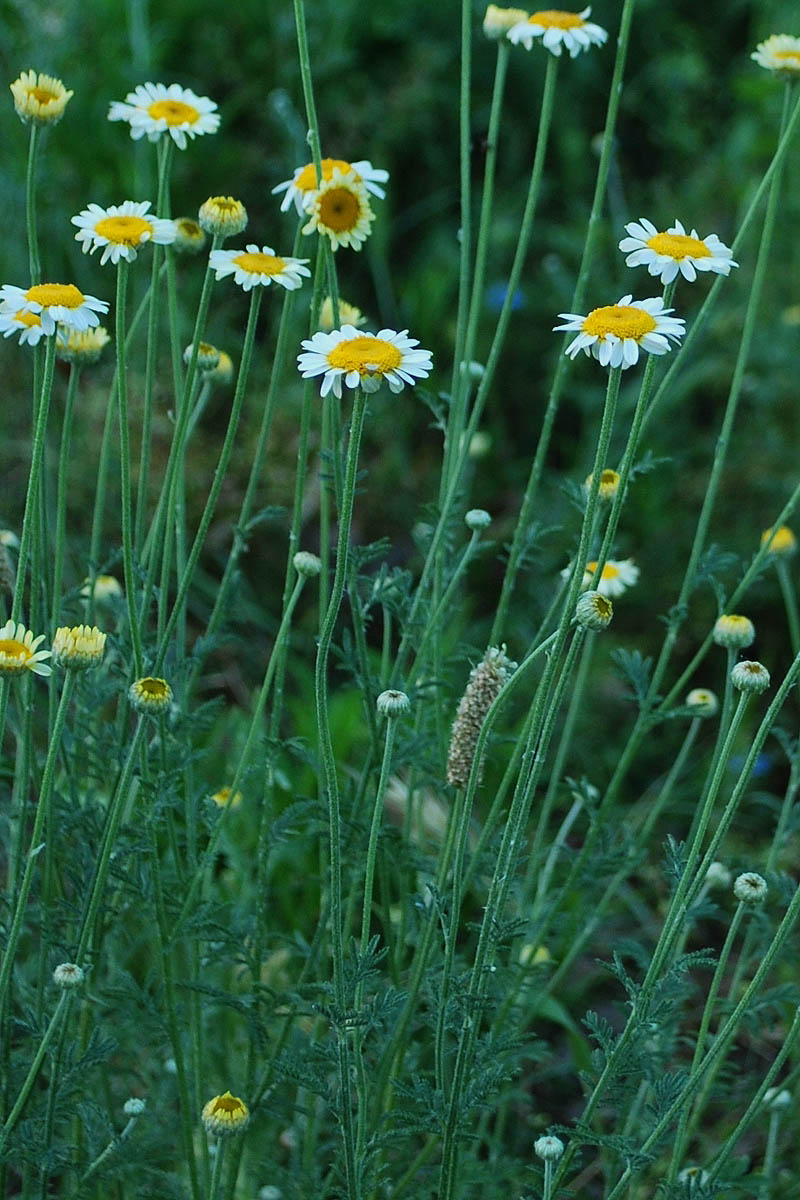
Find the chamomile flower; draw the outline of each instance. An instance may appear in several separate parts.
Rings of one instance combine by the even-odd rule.
[[[7,315],[11,312],[18,316],[20,312],[29,313],[39,316],[44,335],[55,333],[57,323],[80,331],[99,325],[99,313],[107,313],[108,303],[83,293],[74,284],[42,283],[26,289],[7,284],[0,287],[0,313]]]
[[[313,161],[296,170],[291,180],[282,182],[272,189],[272,194],[285,193],[281,205],[281,211],[285,211],[294,203],[298,214],[302,216],[310,210],[317,187],[317,175]],[[350,163],[344,160],[323,158],[321,164],[323,182],[331,179],[335,170],[342,175],[353,175],[358,183],[363,183],[366,191],[380,198],[385,198],[385,190],[379,185],[388,181],[389,173],[385,169],[375,168],[366,160]]]
[[[57,629],[52,641],[52,651],[53,661],[59,666],[69,670],[83,671],[100,663],[104,654],[107,635],[96,627],[82,624],[75,627],[61,627]]]
[[[172,689],[165,679],[158,677],[144,677],[134,681],[128,690],[128,699],[134,709],[144,715],[158,716],[168,711],[171,705],[173,697]]]
[[[249,1120],[249,1111],[245,1103],[239,1098],[227,1091],[223,1094],[215,1097],[206,1103],[202,1111],[202,1122],[207,1132],[218,1137],[237,1133],[243,1131]]]
[[[783,525],[776,528],[771,527],[763,531],[761,538],[761,547],[768,545],[768,553],[775,556],[786,557],[796,554],[797,546],[797,540],[790,527]]]
[[[33,123],[39,125],[54,124],[61,120],[67,103],[73,94],[73,90],[67,90],[60,79],[32,70],[22,71],[18,78],[10,85],[16,112],[23,123]]]
[[[248,221],[248,215],[242,202],[230,196],[215,196],[209,198],[200,206],[198,219],[201,228],[208,233],[225,237],[236,236],[246,228]]]
[[[224,808],[229,806],[232,808],[238,808],[242,802],[242,793],[237,790],[231,797],[231,787],[226,785],[222,787],[211,796],[211,799],[217,807]]]
[[[20,344],[36,345],[44,334],[41,318],[38,314],[22,309],[16,311],[0,312],[0,331],[5,339],[18,332]]]
[[[343,174],[337,166],[329,179],[325,179],[319,189],[313,192],[308,207],[309,221],[301,228],[304,235],[316,232],[329,238],[333,250],[345,245],[358,251],[370,233],[374,215],[370,206],[366,186],[353,170]]]
[[[772,71],[786,78],[797,77],[800,72],[800,38],[785,34],[773,35],[757,46],[751,57],[759,66]]]
[[[659,232],[651,222],[641,217],[639,222],[630,222],[624,227],[630,236],[619,241],[619,249],[627,253],[626,266],[646,265],[651,276],[659,277],[664,284],[671,282],[679,273],[690,282],[694,282],[698,271],[726,275],[739,264],[732,259],[732,251],[713,233],[701,239],[694,228],[689,235],[679,220],[665,232]]]
[[[593,309],[587,316],[565,313],[558,314],[567,323],[554,327],[554,331],[577,332],[578,336],[566,348],[565,353],[573,359],[582,349],[587,355],[591,353],[604,366],[625,369],[637,363],[640,349],[652,354],[663,355],[671,349],[670,340],[678,341],[685,331],[684,321],[670,316],[674,309],[665,309],[661,297],[634,301],[631,294],[623,296],[616,304]]]
[[[203,249],[206,243],[206,234],[197,220],[187,217],[180,217],[175,219],[176,235],[174,246],[175,250],[180,253],[193,254],[197,253]]]
[[[603,567],[599,581],[595,582],[598,561],[587,562],[581,584],[582,589],[593,588],[603,597],[619,597],[630,587],[637,583],[641,571],[632,559],[618,561],[608,560]],[[572,563],[561,571],[561,577],[568,580],[573,568]]]
[[[128,94],[123,102],[112,102],[108,116],[109,121],[125,121],[129,123],[132,139],[138,140],[145,136],[151,141],[157,141],[162,134],[167,133],[181,150],[186,148],[187,140],[203,134],[216,132],[220,121],[216,103],[205,97],[199,97],[190,89],[186,89],[177,84],[168,85],[146,82]]]
[[[512,8],[501,7],[490,3],[486,10],[483,22],[483,31],[486,37],[492,40],[498,40],[504,38],[510,29],[519,23],[527,21],[529,14],[527,10]]]
[[[177,236],[177,229],[174,221],[149,215],[150,201],[138,202],[127,200],[120,205],[113,205],[105,209],[96,204],[91,204],[79,214],[71,218],[71,222],[80,229],[74,238],[81,243],[84,253],[91,253],[102,247],[101,266],[110,260],[115,265],[122,258],[134,262],[141,245],[150,242],[165,245],[173,243]]]
[[[214,250],[209,257],[209,267],[214,270],[217,281],[232,274],[235,282],[248,292],[257,285],[266,286],[274,282],[289,290],[294,290],[302,286],[303,277],[310,277],[310,271],[305,264],[310,260],[278,256],[271,247],[248,244],[245,250]]]
[[[543,46],[555,56],[561,56],[563,46],[573,58],[592,45],[602,45],[607,40],[608,34],[603,28],[586,20],[592,9],[588,7],[579,13],[559,10],[543,10],[532,13],[527,19],[512,26],[506,35],[513,44],[523,44],[528,51],[532,48],[534,39],[541,38]]]
[[[36,649],[44,639],[43,633],[36,637],[20,623],[9,620],[0,630],[0,675],[18,675],[27,670],[39,675],[46,676],[51,675],[51,668],[44,660],[51,657],[51,651]]]
[[[329,333],[318,332],[310,339],[302,342],[303,352],[298,357],[298,368],[304,379],[322,375],[321,397],[332,390],[337,397],[342,396],[342,381],[349,388],[361,387],[366,392],[376,392],[383,381],[387,382],[391,391],[397,393],[407,384],[413,385],[417,379],[426,378],[432,369],[432,356],[430,351],[417,349],[418,341],[407,337],[407,329],[399,332],[384,328],[375,335],[360,333],[353,325],[346,325]]]
[[[364,326],[367,319],[358,307],[340,299],[339,304],[339,325],[347,324],[358,327]],[[335,328],[334,320],[333,305],[331,297],[326,297],[321,305],[319,317],[319,326],[322,331],[329,332]]]
[[[82,366],[96,363],[110,340],[110,335],[104,326],[100,325],[94,328],[81,331],[68,328],[58,328],[57,335],[56,354],[59,359]]]

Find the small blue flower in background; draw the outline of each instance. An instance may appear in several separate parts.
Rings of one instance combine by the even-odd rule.
[[[486,303],[490,312],[495,313],[499,313],[505,301],[507,293],[507,283],[497,282],[489,286],[486,293]],[[518,288],[514,294],[511,307],[513,311],[517,311],[522,308],[525,303],[525,294]]]

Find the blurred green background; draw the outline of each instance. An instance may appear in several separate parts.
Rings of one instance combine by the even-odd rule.
[[[40,167],[40,231],[46,276],[74,280],[89,293],[113,299],[114,272],[80,253],[68,219],[87,204],[153,197],[153,151],[106,118],[109,103],[146,79],[181,83],[217,101],[223,118],[218,135],[200,138],[175,158],[172,215],[193,214],[208,194],[234,194],[251,214],[246,238],[287,250],[294,232],[294,213],[282,214],[271,189],[308,158],[291,2],[171,3],[168,10],[142,0],[29,4],[4,0],[0,60],[8,84],[27,66],[55,73],[75,92],[62,123],[45,135]],[[459,5],[313,0],[307,17],[324,154],[386,166],[392,178],[365,251],[338,253],[342,295],[367,312],[373,326],[407,327],[435,356],[434,391],[447,388],[454,332],[458,245]],[[755,44],[773,32],[800,33],[795,5],[777,0],[711,0],[705,4],[640,0],[635,13],[602,241],[589,290],[590,306],[660,291],[642,269],[630,273],[616,247],[626,222],[645,214],[663,229],[676,219],[730,243],[775,144],[783,88],[749,59]],[[557,105],[539,214],[507,347],[484,417],[489,449],[472,467],[471,504],[489,509],[499,543],[511,536],[560,342],[550,331],[558,313],[569,308],[594,180],[621,4],[595,4],[591,17],[611,32],[607,46],[561,64]],[[700,345],[645,439],[645,448],[664,461],[634,484],[618,537],[617,557],[634,556],[642,569],[640,584],[619,607],[619,629],[646,651],[661,640],[657,618],[675,600],[727,393],[757,246],[756,227]],[[796,377],[800,317],[797,222],[800,206],[800,160],[789,156],[773,259],[712,539],[747,560],[796,480],[800,426]],[[371,502],[356,510],[356,538],[391,540],[390,563],[413,569],[419,562],[412,534],[439,487],[440,437],[419,391],[374,400],[363,451]],[[538,520],[543,528],[536,564],[519,587],[509,651],[519,655],[569,556],[577,518],[564,483],[581,483],[589,468],[604,379],[594,363],[581,359],[571,371],[551,450]],[[545,52],[513,49],[498,159],[497,203],[478,357],[485,356],[513,252],[532,158]],[[18,525],[28,460],[30,353],[10,339],[0,346],[6,400],[0,521]],[[279,297],[268,294],[242,447],[225,491],[204,564],[207,595],[228,547],[269,366]],[[2,280],[25,283],[24,186],[27,137],[6,95],[0,189],[5,212]],[[279,516],[254,532],[244,564],[242,626],[273,625],[282,583],[286,521]],[[81,452],[70,507],[74,582],[86,574],[81,558],[93,493],[92,446],[97,444],[111,365],[89,372],[78,421]],[[290,505],[301,384],[290,366],[276,419],[261,504]],[[496,49],[481,33],[482,5],[475,5],[472,111],[473,172],[478,198]],[[218,392],[193,449],[190,505],[195,514],[204,500],[229,400]],[[228,280],[216,286],[208,338],[238,357],[247,300]],[[498,555],[487,555],[471,569],[471,644],[481,645],[502,579]],[[186,342],[203,268],[200,259],[179,262]],[[165,354],[156,437],[156,463],[169,444],[169,370]],[[674,303],[689,322],[710,285],[702,276],[694,287],[680,283]],[[780,611],[772,575],[757,585],[750,615]],[[620,452],[640,374],[626,378],[614,457]],[[715,611],[709,589],[687,629],[687,654]],[[315,548],[316,497],[310,493],[306,545]],[[782,628],[774,630],[775,656],[788,651]],[[306,334],[303,304],[297,305],[297,341]],[[145,260],[133,272],[141,288],[150,274]]]

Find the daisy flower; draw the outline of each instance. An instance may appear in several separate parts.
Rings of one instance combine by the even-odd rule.
[[[407,337],[407,329],[399,332],[384,328],[375,335],[361,333],[351,324],[329,333],[317,332],[311,339],[301,342],[305,352],[298,355],[298,368],[304,379],[322,375],[321,396],[326,396],[331,389],[337,397],[342,398],[342,380],[350,388],[361,386],[365,392],[376,392],[384,378],[394,394],[401,391],[405,384],[413,385],[417,379],[426,378],[432,369],[431,351],[417,349],[418,341]]]
[[[291,180],[282,182],[272,189],[272,195],[285,191],[281,206],[281,211],[287,211],[293,201],[299,215],[303,215],[312,207],[314,193],[317,189],[317,177],[313,161],[296,170]],[[344,176],[353,174],[357,182],[362,183],[368,192],[380,198],[385,198],[385,191],[379,185],[388,181],[389,173],[385,169],[375,168],[366,160],[350,163],[344,160],[324,158],[321,163],[323,181],[330,180],[335,170]]]
[[[588,562],[585,567],[581,584],[582,589],[593,587],[601,597],[619,597],[630,587],[637,583],[640,572],[633,559],[618,561],[608,560],[603,567],[599,582],[594,582],[597,569],[597,560]],[[569,579],[574,565],[570,564],[560,572],[562,579]]]
[[[619,250],[629,252],[625,263],[630,267],[647,265],[650,276],[658,276],[664,284],[671,282],[680,273],[690,282],[694,282],[698,271],[710,271],[722,275],[729,275],[731,267],[739,266],[732,258],[732,250],[723,244],[714,233],[701,239],[694,228],[688,235],[680,221],[676,220],[674,226],[665,232],[659,232],[653,224],[644,218],[637,222],[632,222],[624,226],[629,235],[619,243]]]
[[[19,344],[37,345],[44,332],[40,316],[32,312],[21,309],[17,311],[0,312],[0,331],[6,339],[15,333],[19,333]]]
[[[40,317],[43,334],[49,335],[55,332],[57,322],[80,331],[99,324],[99,313],[107,313],[108,303],[83,293],[73,284],[43,283],[24,289],[7,284],[0,287],[0,313],[6,315],[10,312],[19,317],[20,312],[31,313]]]
[[[244,1130],[249,1121],[249,1111],[245,1103],[239,1098],[227,1091],[223,1094],[215,1097],[206,1103],[202,1111],[201,1117],[203,1125],[208,1133],[218,1137],[238,1133]]]
[[[22,625],[10,620],[0,630],[0,675],[19,675],[27,669],[38,675],[47,676],[51,675],[51,667],[44,662],[52,653],[48,650],[37,650],[38,645],[45,639],[43,634],[36,637]]]
[[[136,202],[127,199],[122,205],[104,208],[94,203],[70,220],[80,230],[74,237],[81,243],[84,254],[102,247],[101,266],[109,260],[116,265],[122,257],[130,262],[136,259],[138,250],[143,244],[151,241],[158,244],[167,245],[173,243],[178,235],[175,221],[149,216],[150,202]]]
[[[755,51],[751,55],[751,59],[764,68],[783,75],[787,78],[798,75],[800,71],[800,38],[785,34],[779,34],[770,37],[758,45]]]
[[[323,181],[320,188],[312,193],[308,211],[310,219],[302,229],[303,234],[309,234],[315,231],[330,238],[332,250],[343,245],[358,250],[369,235],[374,214],[370,206],[365,185],[352,170],[344,175],[335,167],[330,178]]]
[[[242,202],[230,196],[214,196],[207,199],[201,206],[199,210],[199,224],[202,230],[213,235],[220,235],[224,237],[236,236],[246,228],[248,221],[248,215]]]
[[[216,132],[220,121],[216,103],[205,97],[199,97],[192,91],[177,84],[166,85],[146,82],[127,95],[124,102],[112,102],[108,116],[109,121],[127,121],[131,128],[131,136],[135,141],[145,136],[153,143],[166,131],[180,150],[186,149],[187,139],[203,134]]]
[[[366,324],[367,319],[358,307],[339,298],[339,315],[340,323],[360,327]],[[334,322],[333,305],[332,300],[329,296],[324,299],[320,309],[319,318],[319,328],[328,333],[335,327]]]
[[[779,556],[790,556],[796,553],[797,547],[797,540],[790,527],[783,525],[776,528],[771,527],[763,531],[760,541],[761,547],[768,545],[768,553]]]
[[[56,355],[59,359],[80,365],[90,365],[98,361],[105,347],[111,341],[110,336],[105,327],[98,325],[97,327],[83,331],[78,331],[68,328],[59,328],[57,335]]]
[[[602,45],[607,39],[608,33],[599,26],[586,20],[592,9],[588,7],[579,13],[557,10],[543,10],[532,13],[527,19],[514,25],[508,30],[507,37],[514,44],[522,43],[527,50],[531,50],[534,38],[541,38],[543,46],[555,56],[560,56],[563,45],[573,59],[593,44]]]
[[[289,290],[294,290],[302,286],[303,277],[310,277],[310,272],[306,265],[309,260],[277,256],[272,248],[267,246],[261,247],[255,244],[248,244],[245,250],[214,250],[209,257],[209,268],[215,271],[217,280],[233,274],[235,282],[248,292],[257,285],[266,286],[274,282]]]
[[[625,295],[616,304],[595,309],[586,316],[564,313],[559,314],[567,323],[554,327],[554,331],[578,332],[577,336],[566,349],[565,353],[573,359],[581,349],[598,359],[603,366],[627,368],[637,362],[640,348],[652,354],[661,355],[670,351],[669,340],[678,341],[685,331],[684,320],[668,316],[674,309],[664,309],[661,297],[634,301],[631,295]]]
[[[23,123],[33,123],[38,125],[55,124],[62,118],[67,103],[74,94],[72,90],[67,90],[61,80],[43,73],[28,70],[23,72],[10,86],[14,101],[15,110]]]

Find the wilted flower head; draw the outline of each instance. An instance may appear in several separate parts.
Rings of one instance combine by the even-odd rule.
[[[85,973],[81,967],[73,963],[61,963],[53,970],[53,980],[56,985],[64,990],[68,990],[76,988],[82,985],[85,979]]]
[[[577,600],[575,611],[575,617],[581,626],[591,631],[601,631],[607,628],[613,617],[613,603],[599,590],[589,590],[582,593]]]
[[[509,660],[505,653],[505,647],[488,649],[480,663],[471,671],[466,690],[459,704],[452,730],[447,767],[447,781],[454,787],[463,788],[467,786],[473,765],[479,735],[489,709],[504,685],[511,676],[517,665]]]
[[[770,684],[770,673],[763,664],[753,661],[743,661],[736,664],[731,673],[731,681],[734,687],[741,692],[758,694],[766,690]]]
[[[768,889],[765,879],[755,872],[747,872],[738,876],[734,883],[734,896],[741,902],[747,904],[754,904],[762,902],[766,897]]]
[[[54,124],[61,120],[67,103],[74,94],[72,90],[67,90],[60,79],[32,70],[22,71],[18,78],[10,85],[16,113],[24,123],[33,123],[39,125]]]

